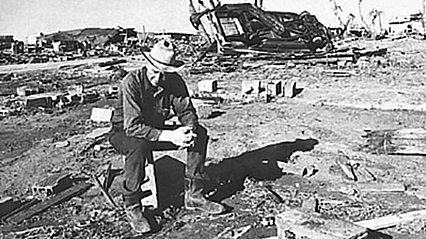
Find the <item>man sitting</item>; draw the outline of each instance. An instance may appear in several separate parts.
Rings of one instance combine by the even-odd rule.
[[[143,54],[147,62],[146,66],[129,73],[123,80],[119,90],[117,103],[112,121],[113,127],[109,135],[109,140],[115,149],[126,156],[124,168],[123,197],[127,216],[133,229],[140,234],[151,230],[149,223],[142,213],[141,196],[141,185],[145,177],[145,164],[152,160],[152,150],[156,148],[159,142],[169,142],[178,148],[187,148],[187,160],[185,176],[185,209],[198,209],[211,214],[217,214],[224,211],[223,205],[205,199],[203,193],[203,183],[206,177],[203,171],[208,140],[207,130],[198,123],[198,118],[188,93],[187,86],[177,71],[183,68],[183,62],[176,60],[176,49],[170,40],[162,40],[155,44],[148,55]],[[175,113],[183,126],[173,129],[168,129],[164,124],[165,120],[171,117]]]

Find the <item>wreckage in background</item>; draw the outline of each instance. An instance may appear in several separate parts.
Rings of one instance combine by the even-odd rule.
[[[258,7],[249,3],[233,4],[227,4],[215,6],[210,0],[209,6],[203,4],[201,0],[196,2],[191,2],[190,6],[192,13],[190,20],[194,27],[202,31],[206,34],[213,45],[217,44],[218,50],[225,54],[251,51],[270,52],[305,51],[314,51],[325,48],[331,48],[332,44],[330,36],[326,27],[318,21],[316,17],[305,11],[300,14],[285,12],[273,12],[265,11]]]

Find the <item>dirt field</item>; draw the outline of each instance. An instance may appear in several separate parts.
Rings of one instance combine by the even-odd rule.
[[[181,210],[181,198],[175,195],[169,202],[173,205],[161,211],[151,211],[151,217],[162,225],[157,232],[142,236],[135,235],[128,226],[123,210],[111,208],[97,186],[91,187],[87,192],[55,206],[17,225],[3,223],[0,232],[1,238],[232,238],[240,228],[250,226],[250,234],[240,238],[263,238],[276,236],[276,225],[264,225],[263,221],[291,208],[304,207],[313,200],[317,200],[320,213],[331,217],[354,222],[404,212],[426,209],[426,200],[416,195],[418,190],[426,188],[426,162],[424,156],[375,154],[366,149],[365,130],[400,129],[424,127],[426,104],[426,42],[417,40],[404,39],[396,41],[389,40],[352,43],[364,46],[389,48],[386,57],[371,57],[366,65],[348,65],[341,69],[355,72],[349,77],[330,77],[324,71],[335,66],[280,65],[266,64],[226,73],[190,74],[187,69],[182,72],[192,90],[196,90],[197,82],[204,79],[218,79],[219,91],[239,98],[242,80],[295,79],[300,93],[293,98],[278,97],[269,102],[260,101],[247,103],[235,100],[227,100],[214,106],[215,117],[200,120],[209,129],[210,141],[208,152],[207,172],[213,180],[206,191],[212,200],[220,201],[229,207],[229,212],[223,215],[210,216]],[[103,99],[94,103],[75,106],[51,113],[38,112],[0,120],[0,195],[24,198],[31,195],[31,186],[46,176],[56,172],[69,172],[79,178],[91,180],[90,175],[109,162],[118,170],[122,165],[122,157],[115,152],[105,139],[95,143],[104,146],[100,151],[95,151],[91,140],[84,137],[99,125],[89,122],[91,108],[112,106],[114,99]],[[381,238],[426,238],[426,218],[380,230]],[[183,166],[174,160],[184,158],[186,153],[179,151],[157,153],[159,174],[168,171],[165,183],[182,173]],[[64,85],[81,80],[86,84],[102,90],[112,81],[108,75],[88,73],[82,78],[58,78],[60,70],[43,70],[43,77],[55,77]],[[390,185],[404,185],[398,192],[365,192],[358,189],[365,185],[376,185],[380,188]],[[335,161],[344,160],[355,166],[356,181],[349,179]],[[113,182],[111,192],[116,202],[121,203],[121,198],[117,192],[121,176],[117,176]],[[28,82],[32,73],[16,73],[23,82]],[[127,63],[124,68],[133,68],[139,63],[135,60]],[[64,147],[55,147],[54,143],[66,141],[70,144]],[[10,84],[3,81],[2,87]]]

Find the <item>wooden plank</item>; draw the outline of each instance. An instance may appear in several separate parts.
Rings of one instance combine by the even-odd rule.
[[[303,237],[319,239],[349,239],[364,238],[368,233],[366,228],[352,223],[336,219],[326,217],[318,213],[312,212],[303,212],[297,209],[292,209],[276,216],[276,221],[278,238],[283,239],[287,238],[286,236],[287,232],[292,232],[296,238],[301,238]]]
[[[49,199],[33,206],[26,210],[17,213],[9,217],[6,221],[14,223],[20,223],[20,222],[46,210],[50,207],[60,203],[82,193],[92,186],[92,184],[84,182],[81,182],[61,192]]]
[[[366,133],[363,137],[367,138],[366,146],[365,147],[371,151],[381,154],[389,154],[412,155],[426,155],[426,129],[420,128],[411,128],[407,129],[397,129],[369,131],[366,131]]]
[[[119,208],[117,204],[115,202],[111,196],[108,192],[106,188],[102,184],[99,179],[96,175],[92,175],[94,181],[101,191],[104,196],[111,205],[115,208]]]
[[[353,170],[352,166],[351,166],[345,162],[346,161],[341,158],[338,158],[336,161],[336,163],[341,169],[348,179],[355,181],[357,181],[357,178]]]
[[[355,222],[355,224],[373,230],[377,230],[386,228],[410,222],[414,220],[425,219],[426,219],[426,209],[422,209],[424,210],[413,211],[411,212],[394,215],[390,215],[374,219],[367,220]]]
[[[406,189],[404,184],[398,183],[362,183],[357,185],[358,190],[364,193],[367,192],[405,192]]]

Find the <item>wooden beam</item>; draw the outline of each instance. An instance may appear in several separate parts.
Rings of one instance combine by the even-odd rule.
[[[390,215],[373,219],[355,222],[355,224],[373,230],[377,230],[387,228],[401,224],[410,222],[414,220],[425,219],[426,219],[426,209],[422,209],[424,210],[413,211],[411,212],[394,215]]]
[[[366,131],[366,135],[362,136],[367,139],[365,147],[371,151],[381,154],[388,154],[411,155],[426,155],[426,129],[420,128],[410,128],[408,129],[396,129],[384,130]]]
[[[6,222],[16,223],[20,223],[20,222],[46,210],[50,207],[60,203],[64,201],[68,200],[73,197],[81,194],[93,185],[86,182],[81,182],[61,192],[49,199],[33,206],[26,210],[21,211],[7,218]]]

